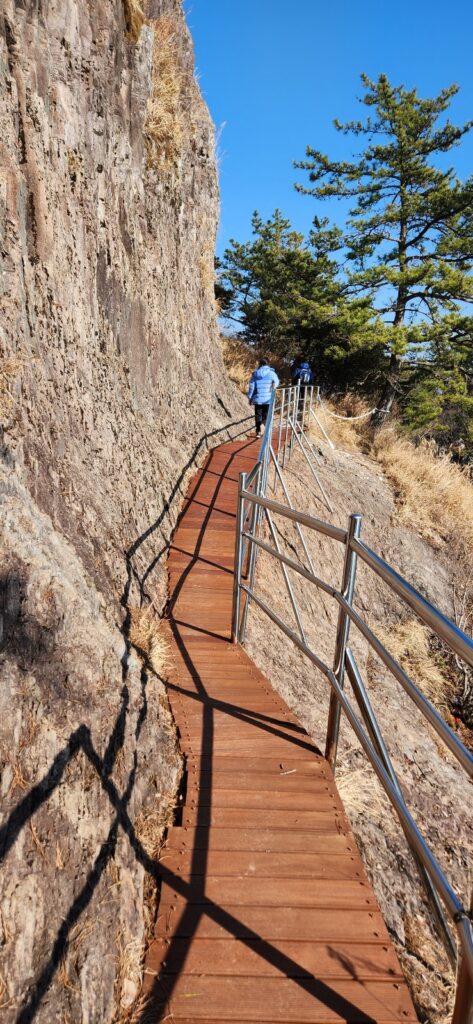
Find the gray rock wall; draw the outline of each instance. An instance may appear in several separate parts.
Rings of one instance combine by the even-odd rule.
[[[185,478],[209,445],[225,438],[224,426],[246,414],[242,401],[226,380],[218,348],[212,290],[213,251],[218,209],[213,127],[194,79],[192,46],[179,5],[170,0],[151,0],[148,21],[132,39],[125,18],[130,6],[119,0],[0,0],[0,243],[3,257],[0,362],[0,702],[4,879],[0,916],[0,1002],[5,1021],[105,1024],[118,1016],[137,992],[139,954],[144,934],[143,887],[155,841],[169,816],[181,772],[161,681],[143,667],[127,640],[127,608],[151,600],[159,611],[165,600],[165,552],[185,486]],[[166,84],[158,55],[161,37],[175,73],[175,89],[163,114],[170,115],[171,154],[162,152],[149,136],[149,99]]]

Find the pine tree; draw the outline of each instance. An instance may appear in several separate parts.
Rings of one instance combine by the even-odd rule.
[[[292,230],[290,223],[277,209],[272,218],[264,222],[257,212],[253,217],[253,240],[242,244],[232,240],[218,267],[217,296],[220,300],[222,318],[230,324],[238,323],[243,337],[250,345],[270,349],[289,360],[302,353],[313,361],[319,383],[322,379],[326,384],[341,383],[351,375],[362,378],[383,358],[382,339],[382,325],[374,320],[369,300],[363,296],[347,302],[337,263],[333,257],[341,241],[340,232],[326,221],[316,219],[308,238]]]
[[[335,161],[309,146],[305,160],[295,165],[309,172],[310,187],[297,184],[296,188],[319,199],[346,198],[353,201],[343,238],[349,270],[349,283],[353,294],[371,296],[387,327],[385,338],[389,363],[384,387],[378,404],[383,411],[375,416],[378,425],[390,409],[395,395],[401,391],[400,380],[406,354],[415,346],[429,365],[435,356],[435,339],[443,318],[447,313],[451,329],[465,317],[465,303],[473,302],[471,222],[473,179],[461,184],[452,168],[442,169],[442,158],[473,128],[472,120],[459,128],[448,122],[438,123],[459,88],[450,86],[433,99],[420,99],[415,89],[408,91],[402,86],[392,86],[384,74],[375,82],[362,75],[365,94],[360,102],[375,112],[364,121],[334,122],[338,131],[365,140],[365,147],[354,161]]]

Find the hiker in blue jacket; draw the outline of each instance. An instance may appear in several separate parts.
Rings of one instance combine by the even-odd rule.
[[[302,386],[309,386],[313,381],[313,373],[310,365],[308,361],[304,359],[299,359],[293,363],[291,375],[293,385],[297,385],[298,383]]]
[[[255,411],[255,418],[256,436],[259,437],[261,433],[261,426],[266,423],[268,412],[273,390],[277,388],[279,384],[279,379],[274,369],[269,366],[266,359],[262,359],[258,367],[253,373],[250,380],[248,395],[250,405],[254,405]]]

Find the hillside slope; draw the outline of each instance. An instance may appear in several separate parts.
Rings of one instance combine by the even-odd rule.
[[[443,948],[435,938],[414,863],[397,821],[351,729],[342,715],[337,782],[387,924],[397,945],[422,1022],[441,1024],[450,1020],[453,980]],[[401,689],[352,626],[350,640],[410,808],[452,883],[467,905],[470,897],[473,847],[473,798],[464,773]],[[376,461],[356,451],[332,450],[322,443],[320,477],[334,507],[334,516],[327,511],[308,466],[296,452],[285,476],[295,507],[345,527],[350,512],[362,513],[362,538],[445,613],[454,618],[454,583],[458,567],[447,546],[434,548],[417,532],[399,519],[394,489]],[[450,710],[455,681],[454,666],[413,616],[368,568],[359,564],[355,606],[451,724],[460,729],[461,738],[471,743],[471,733],[453,718]],[[325,747],[329,694],[327,682],[255,605],[249,614],[248,651],[284,697],[323,751]],[[333,600],[298,578],[293,580],[310,645],[327,663],[332,665],[338,609]],[[279,565],[263,552],[257,567],[257,592],[292,628],[294,619]],[[316,573],[338,588],[341,582],[343,551],[335,541],[306,530]],[[281,542],[290,556],[303,550],[289,522],[280,521]]]
[[[1,786],[3,826],[0,848],[6,858],[0,918],[0,1001],[5,1020],[102,1024],[119,1018],[136,995],[144,930],[143,903],[144,868],[136,840],[156,846],[174,800],[181,770],[161,682],[131,647],[140,607],[162,609],[166,591],[163,559],[180,504],[186,472],[246,409],[223,370],[216,332],[213,299],[213,256],[218,207],[213,128],[194,77],[192,44],[177,0],[150,0],[145,24],[135,0],[106,0],[35,3],[3,0],[0,10],[0,231],[4,265],[0,379],[0,544]]]

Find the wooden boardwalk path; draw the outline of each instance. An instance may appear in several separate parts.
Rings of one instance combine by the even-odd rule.
[[[169,679],[169,695],[187,765],[187,784],[180,824],[172,828],[161,859],[163,881],[155,936],[147,956],[144,992],[151,999],[142,1021],[210,1024],[260,1022],[391,1024],[417,1020],[399,964],[364,869],[328,764],[287,706],[241,648],[230,643],[235,528],[238,473],[252,468],[259,450],[255,441],[226,443],[209,454],[205,466],[192,481],[169,556],[170,622],[173,656]]]

